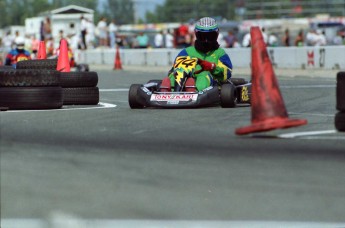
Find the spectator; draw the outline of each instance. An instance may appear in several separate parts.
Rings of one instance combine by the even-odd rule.
[[[286,29],[284,33],[284,36],[282,38],[282,42],[283,46],[289,47],[290,45],[290,34],[289,29]]]
[[[160,32],[156,34],[154,38],[154,42],[155,48],[163,48],[164,46],[164,42],[163,31],[160,31]]]
[[[43,41],[45,40],[44,27],[44,21],[41,21],[40,28],[40,40]]]
[[[299,47],[304,46],[304,39],[303,30],[300,30],[296,38],[295,37],[294,45]]]
[[[118,27],[117,27],[115,19],[113,19],[109,25],[108,28],[109,31],[110,45],[111,48],[115,48],[116,38],[116,34],[118,30]]]
[[[264,27],[262,27],[261,30],[263,38],[264,41],[267,46],[268,43],[268,36]]]
[[[343,31],[339,30],[338,32],[337,30],[337,34],[333,39],[333,41],[332,41],[334,45],[341,45],[345,44],[344,41],[345,43],[345,31]]]
[[[49,37],[46,43],[47,58],[48,57],[49,57],[53,56],[54,52],[54,42],[53,37]]]
[[[6,53],[10,52],[11,48],[12,49],[14,42],[14,37],[12,36],[10,31],[8,31],[4,37],[2,41],[2,44],[4,48],[4,52]]]
[[[226,47],[229,48],[233,48],[234,46],[234,42],[235,44],[236,39],[235,35],[234,35],[232,30],[231,30],[227,32],[229,33],[228,34],[224,39],[226,43]]]
[[[317,41],[315,45],[316,46],[323,46],[327,45],[327,39],[326,41],[325,31],[321,30],[320,30],[318,31],[317,32]]]
[[[218,36],[217,41],[219,45],[221,48],[225,48],[226,46],[226,40],[225,42],[224,37],[222,33],[219,33]]]
[[[86,41],[87,47],[95,47],[95,27],[94,23],[86,18],[85,18],[87,22],[87,28]]]
[[[173,48],[174,46],[174,38],[170,31],[169,32],[169,29],[165,35],[165,47],[168,48]]]
[[[250,32],[249,32],[245,34],[242,41],[242,46],[245,47],[250,47],[251,45],[251,37]]]
[[[138,48],[147,48],[148,46],[149,39],[147,35],[142,32],[140,32],[138,36],[136,38],[138,44]]]
[[[88,23],[87,19],[82,16],[81,17],[81,22],[80,26],[81,30],[81,49],[83,50],[87,49],[86,37],[87,31]]]
[[[318,38],[318,36],[315,30],[316,29],[311,29],[307,32],[306,37],[306,44],[309,46],[315,46],[317,42]]]
[[[187,25],[183,24],[181,24],[178,29],[177,42],[178,46],[184,48],[190,46],[191,38],[189,32],[189,27]]]
[[[99,41],[99,46],[108,46],[107,43],[107,32],[108,30],[106,22],[106,18],[104,17],[102,17],[98,23],[97,26]]]
[[[46,19],[43,26],[43,32],[45,41],[51,37],[52,36],[51,31],[52,33],[51,26],[51,22],[49,17],[46,17]]]
[[[38,50],[39,46],[39,41],[34,34],[31,38],[31,49],[33,56],[32,58],[35,58],[37,55]]]
[[[271,33],[268,38],[268,46],[273,47],[277,47],[278,45],[278,40],[277,36],[273,33]]]

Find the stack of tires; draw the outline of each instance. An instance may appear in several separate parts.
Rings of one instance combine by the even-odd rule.
[[[98,81],[98,75],[96,72],[88,71],[78,71],[74,72],[60,72],[60,81],[63,91],[63,97],[64,95],[63,104],[66,105],[95,105],[99,103],[99,88],[97,87]]]
[[[338,72],[337,77],[336,96],[336,107],[339,112],[336,114],[335,119],[335,126],[337,130],[341,132],[345,132],[345,72]]]
[[[45,59],[43,60],[31,60],[21,61],[17,63],[16,69],[9,67],[2,67],[0,70],[0,106],[2,110],[13,109],[55,109],[60,108],[64,105],[95,105],[99,103],[98,75],[96,72],[89,72],[88,65],[84,65],[84,69],[74,72],[60,72],[56,70],[57,66],[57,59]]]
[[[0,107],[16,110],[17,109],[57,109],[62,107],[63,103],[63,91],[60,85],[60,73],[51,66],[54,64],[53,60],[29,60],[27,61],[18,62],[17,69],[9,68],[3,68],[0,72]],[[55,62],[55,68],[56,66],[56,60]]]

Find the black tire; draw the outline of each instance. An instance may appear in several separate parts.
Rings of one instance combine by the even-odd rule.
[[[98,74],[95,72],[60,72],[60,82],[62,87],[65,88],[87,87],[93,87],[97,86],[98,80]]]
[[[338,112],[335,116],[335,127],[337,130],[341,132],[345,132],[345,112]]]
[[[19,87],[44,86],[60,86],[60,81],[59,72],[50,70],[39,70],[21,69],[17,70],[13,69],[12,70],[0,71],[0,86],[5,87],[14,87],[21,86]]]
[[[221,107],[226,108],[233,108],[236,106],[237,102],[236,91],[236,87],[232,84],[224,84],[221,86],[220,97],[221,103]]]
[[[4,66],[0,66],[0,71],[3,71],[11,70],[15,69],[11,66],[5,65]]]
[[[57,63],[58,59],[44,59],[40,60],[31,60],[19,61],[16,65],[16,69],[43,69],[56,70],[57,68]]]
[[[230,80],[235,86],[240,85],[242,85],[247,83],[249,82],[242,78],[230,78]]]
[[[97,105],[99,102],[99,88],[97,87],[78,87],[74,88],[63,88],[63,104],[66,105]]]
[[[139,84],[133,84],[130,86],[128,98],[130,108],[133,109],[141,109],[145,107],[139,102],[138,101],[138,92],[139,88],[143,85]]]
[[[62,88],[60,87],[0,87],[0,107],[7,107],[10,109],[57,109],[62,107],[63,103]]]
[[[342,111],[340,112],[345,112],[345,72],[338,72],[337,75],[337,79],[336,96],[336,106],[337,110]]]

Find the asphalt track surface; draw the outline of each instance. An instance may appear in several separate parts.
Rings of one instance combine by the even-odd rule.
[[[211,227],[229,227],[229,223],[236,227],[247,227],[264,222],[262,227],[303,224],[315,224],[340,223],[345,225],[345,133],[336,132],[334,127],[335,103],[335,75],[285,77],[277,74],[280,87],[290,118],[308,119],[308,125],[293,128],[243,136],[238,136],[234,133],[236,128],[250,125],[251,109],[247,105],[228,110],[217,107],[177,110],[155,109],[131,110],[128,104],[128,89],[131,83],[144,83],[151,79],[162,79],[164,71],[140,71],[130,70],[116,71],[98,68],[101,105],[94,106],[66,106],[58,110],[36,111],[14,111],[0,112],[1,186],[1,209],[2,227],[34,227],[137,227],[145,224],[149,227],[192,227],[195,222]],[[248,75],[234,75],[249,79]]]

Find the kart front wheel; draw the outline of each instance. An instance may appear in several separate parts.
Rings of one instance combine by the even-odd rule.
[[[340,132],[345,132],[345,112],[338,112],[335,116],[335,128]]]
[[[130,86],[128,98],[130,108],[133,109],[141,109],[145,107],[140,103],[138,101],[138,90],[140,89],[141,85],[139,84],[133,84]]]
[[[237,102],[236,93],[236,87],[232,84],[224,84],[221,86],[220,97],[221,103],[221,107],[226,108],[233,108],[235,107]]]

